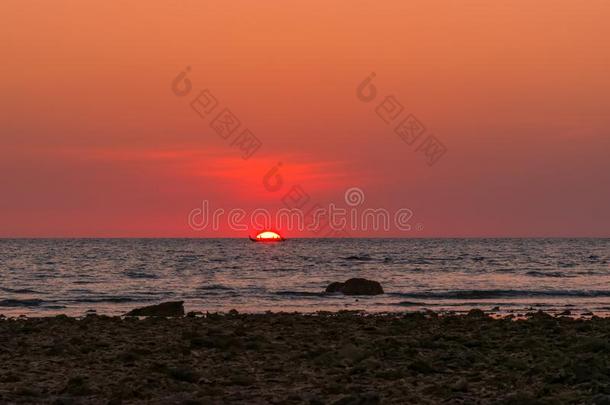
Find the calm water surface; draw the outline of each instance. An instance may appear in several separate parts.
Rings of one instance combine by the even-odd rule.
[[[81,315],[92,309],[105,314],[121,314],[132,308],[165,300],[185,300],[186,310],[227,311],[233,308],[243,312],[290,311],[312,312],[320,310],[412,311],[424,309],[460,311],[475,307],[490,309],[498,305],[502,312],[522,312],[530,308],[557,311],[568,309],[575,313],[591,312],[606,316],[610,314],[610,239],[296,239],[278,244],[256,244],[244,239],[93,239],[16,240],[0,239],[0,313],[13,316],[19,315],[38,316],[58,314]],[[387,294],[371,297],[348,297],[321,293],[329,282],[342,281],[352,277],[363,277],[380,281]]]

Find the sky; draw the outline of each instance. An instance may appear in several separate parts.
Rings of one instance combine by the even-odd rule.
[[[273,220],[270,226],[287,236],[516,237],[610,236],[610,3],[603,1],[369,1],[164,1],[84,2],[78,1],[28,2],[8,0],[0,2],[0,237],[242,237],[258,230],[251,220],[256,210],[265,210]],[[342,232],[332,229],[300,230],[273,222],[278,209],[296,207],[306,212],[319,207],[385,212],[392,221],[390,228],[356,225]],[[247,216],[238,230],[220,215],[217,225],[201,220],[221,211],[242,210]],[[227,108],[239,125],[222,126]],[[397,212],[409,213],[401,227],[396,226]],[[417,123],[406,132],[397,130],[402,123]]]

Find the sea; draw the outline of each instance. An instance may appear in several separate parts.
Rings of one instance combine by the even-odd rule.
[[[253,313],[273,312],[362,311],[369,313],[427,311],[460,313],[474,308],[517,316],[540,310],[577,316],[610,316],[610,239],[491,239],[373,239],[346,238],[342,239],[292,239],[279,243],[255,243],[245,239],[0,239],[0,314],[9,317],[36,317],[57,315],[84,316],[88,313],[120,315],[134,308],[166,301],[184,301],[186,311],[225,312],[234,309],[240,312]],[[323,293],[328,283],[361,277],[381,282],[385,294],[373,296],[350,296]]]

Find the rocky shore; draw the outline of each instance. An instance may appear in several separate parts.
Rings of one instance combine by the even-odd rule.
[[[387,403],[414,404],[610,404],[610,318],[583,320],[537,313],[523,320],[493,319],[478,311],[462,316],[437,316],[432,313],[373,315],[345,312],[310,315],[294,314],[239,314],[233,311],[227,314],[191,314],[181,317],[122,318],[92,315],[79,319],[65,317],[0,319],[0,403],[109,404],[151,403],[156,404],[337,404],[346,405]]]

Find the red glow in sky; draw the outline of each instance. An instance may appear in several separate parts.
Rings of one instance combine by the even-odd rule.
[[[3,63],[0,78],[0,236],[5,237],[137,237],[242,237],[250,231],[229,229],[195,231],[187,225],[189,213],[207,199],[214,207],[276,210],[285,206],[288,193],[297,185],[308,194],[307,210],[318,204],[344,204],[344,191],[355,186],[367,192],[363,208],[406,209],[413,210],[412,231],[350,232],[354,236],[610,236],[610,225],[610,75],[610,2],[545,0],[535,2],[443,1],[286,2],[280,1],[189,2],[181,4],[152,0],[145,7],[136,2],[77,2],[60,0],[51,2],[4,1],[0,6]],[[191,100],[206,88],[218,100],[217,110],[204,118],[192,109]],[[218,133],[211,122],[226,107],[241,122],[234,134]],[[422,145],[429,134],[439,139],[448,151],[432,166],[428,166]],[[357,86],[374,71],[377,99],[368,103],[356,97]],[[424,135],[396,133],[396,124],[412,114],[426,131]],[[172,81],[187,68],[193,91],[183,98],[172,91]],[[247,160],[242,157],[246,128],[263,143],[259,150]],[[282,185],[271,192],[262,181],[279,162]],[[403,107],[395,122],[380,102],[392,95]],[[288,238],[302,234],[289,231]]]

